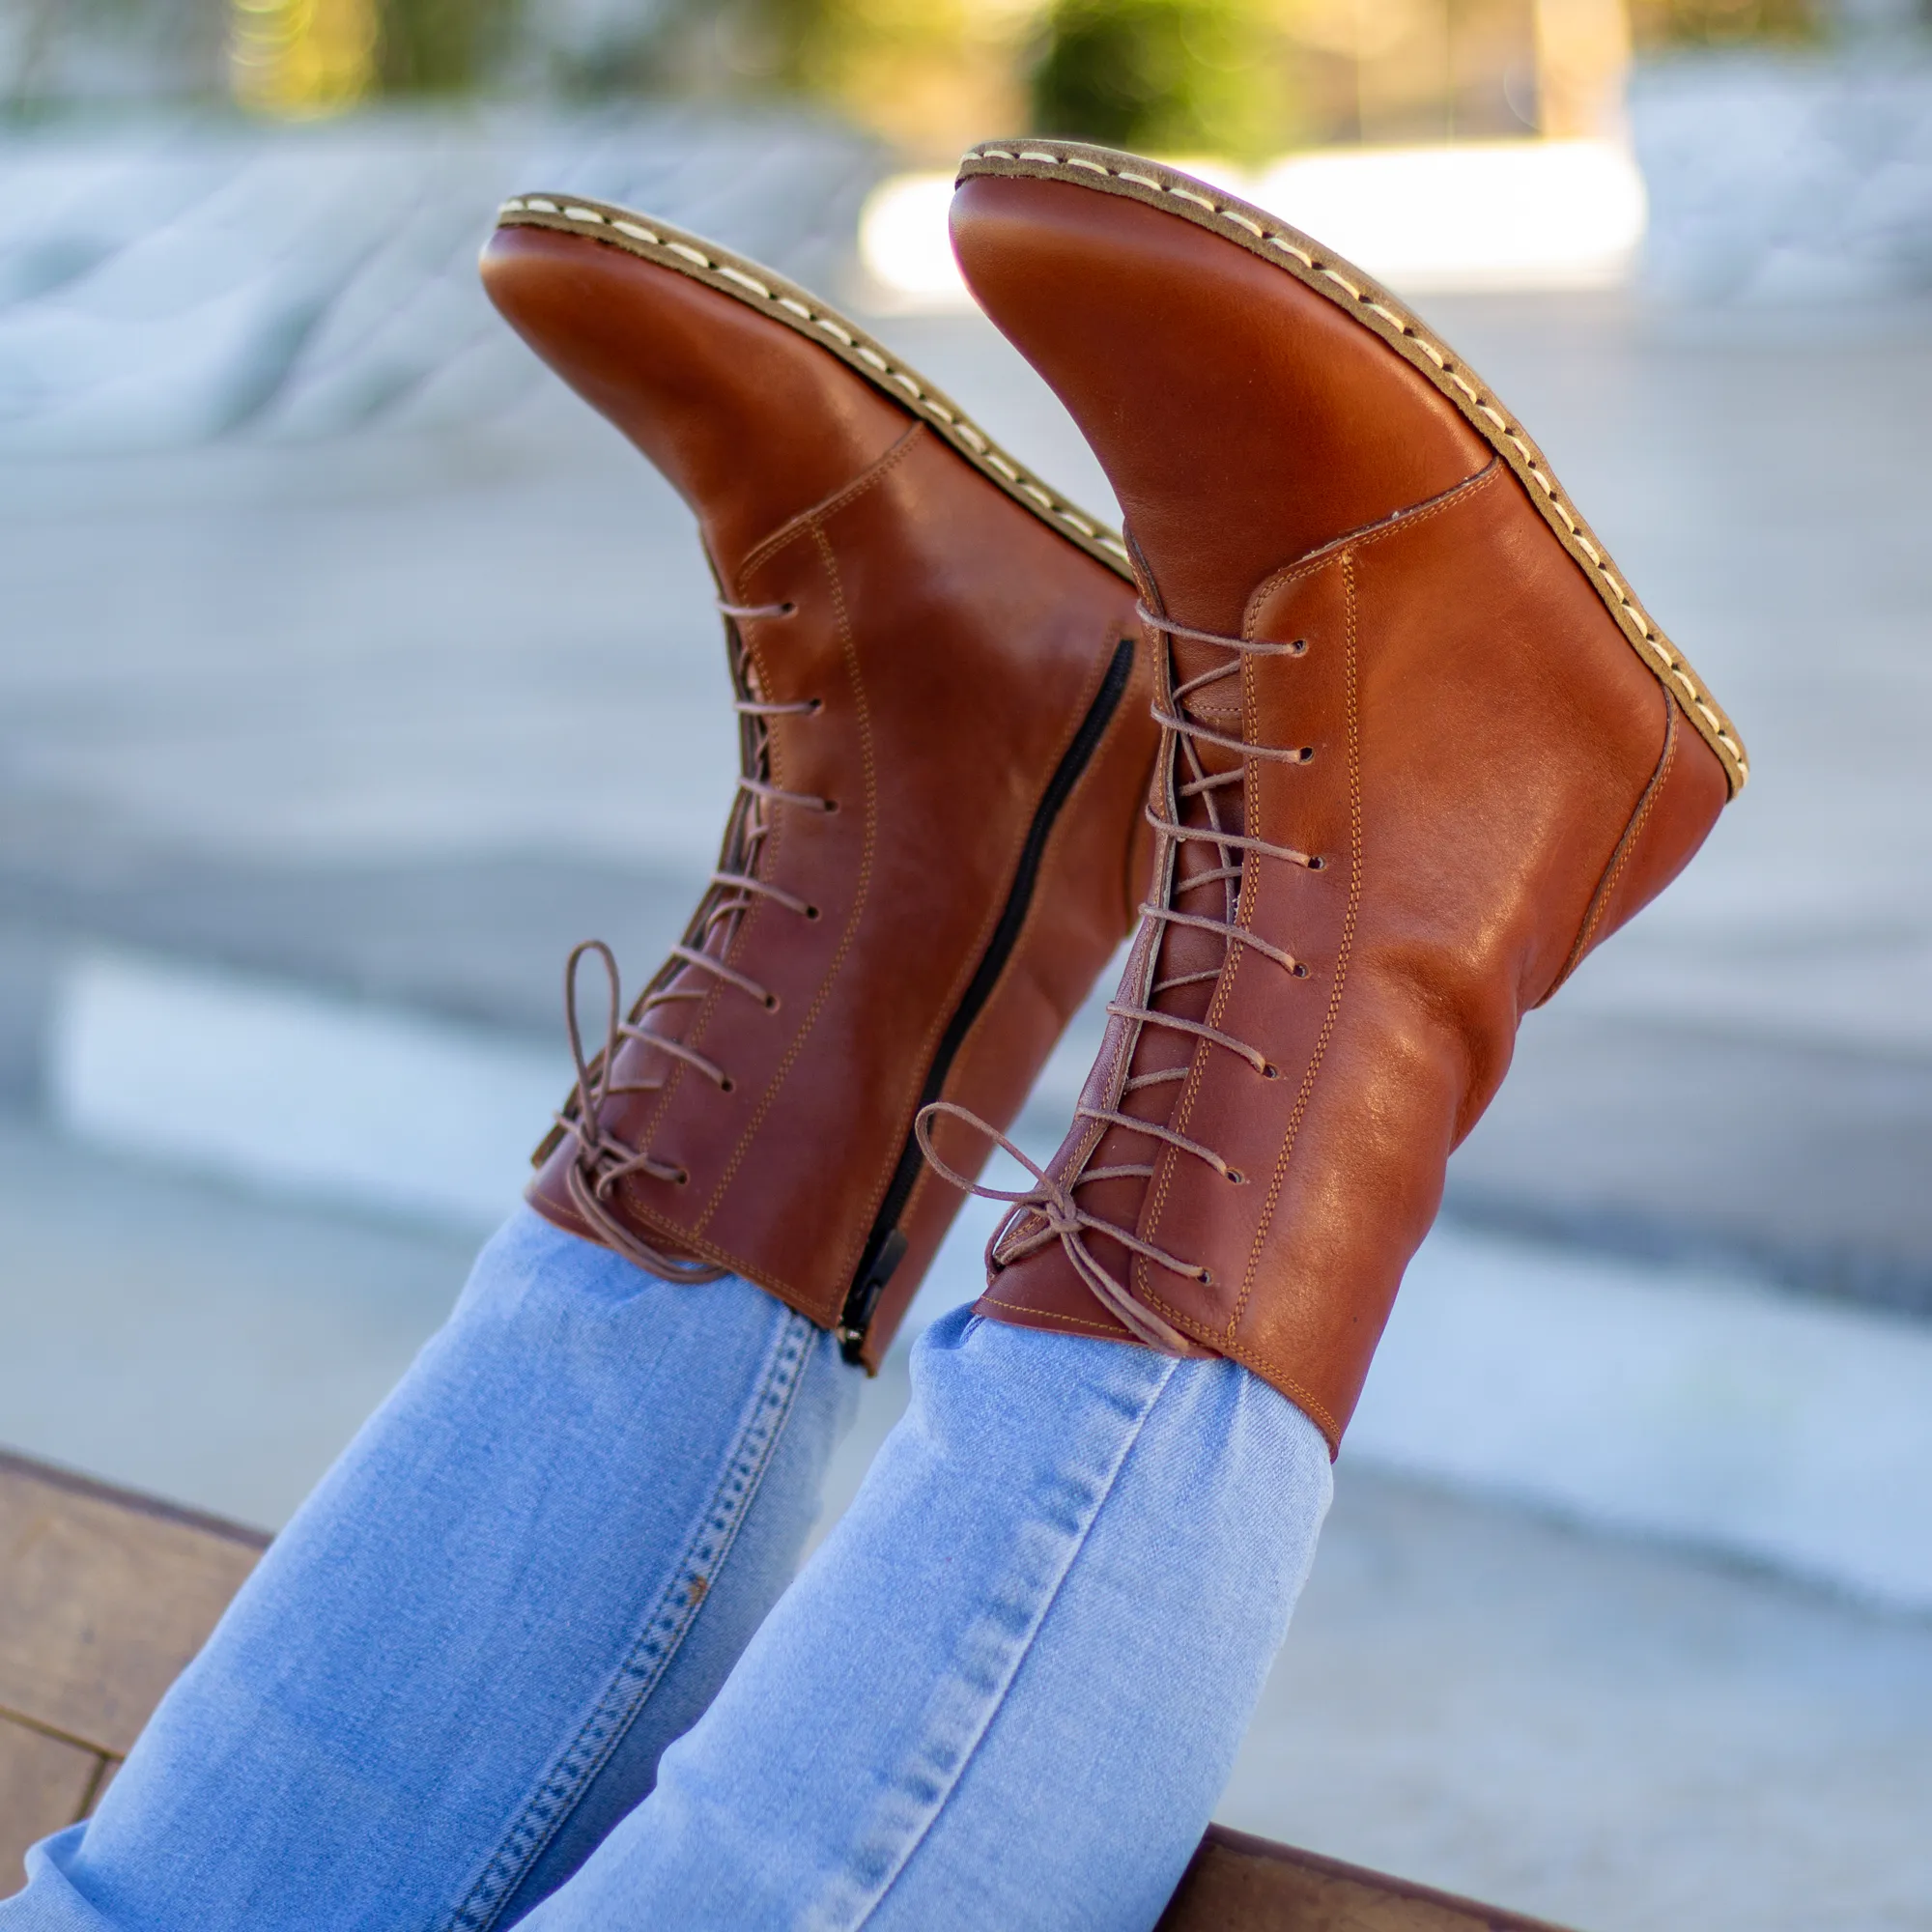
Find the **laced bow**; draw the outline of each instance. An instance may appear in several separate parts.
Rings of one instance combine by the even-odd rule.
[[[622,1224],[610,1203],[616,1186],[634,1173],[680,1186],[691,1178],[683,1165],[624,1141],[609,1125],[608,1111],[613,1100],[662,1091],[680,1065],[729,1094],[735,1084],[723,1065],[684,1040],[647,1029],[646,1022],[660,1009],[709,998],[709,986],[691,982],[691,972],[741,993],[772,1013],[780,1009],[780,997],[724,959],[745,914],[762,899],[815,922],[820,908],[757,875],[757,866],[772,826],[773,806],[825,812],[837,810],[837,802],[778,787],[769,781],[769,723],[775,717],[813,715],[823,707],[818,697],[778,703],[759,696],[735,623],[742,619],[784,619],[796,613],[795,604],[740,605],[721,600],[717,608],[731,624],[734,709],[741,722],[741,770],[721,861],[682,940],[673,947],[629,1018],[624,1015],[619,970],[610,947],[597,939],[574,947],[565,965],[565,1024],[577,1079],[555,1123],[577,1143],[565,1178],[576,1209],[613,1249],[659,1277],[687,1284],[718,1279],[725,1268],[645,1242]],[[604,966],[610,1003],[603,1045],[595,1055],[586,1054],[579,1011],[579,969],[587,954]],[[654,1048],[667,1058],[652,1077],[618,1081],[614,1065],[625,1039]]]
[[[1308,965],[1238,923],[1238,907],[1246,865],[1252,855],[1320,872],[1324,858],[1232,829],[1219,797],[1232,788],[1238,800],[1250,759],[1296,768],[1313,761],[1314,748],[1265,746],[1213,727],[1188,713],[1187,703],[1224,680],[1239,677],[1246,658],[1299,658],[1308,650],[1305,639],[1283,643],[1231,637],[1179,624],[1141,603],[1137,613],[1169,650],[1170,693],[1151,707],[1162,731],[1160,809],[1150,803],[1145,811],[1158,838],[1154,875],[1170,881],[1164,902],[1143,902],[1135,951],[1145,953],[1149,982],[1144,998],[1111,1000],[1106,1011],[1133,1029],[1119,1065],[1130,1069],[1146,1029],[1163,1030],[1233,1054],[1268,1081],[1281,1073],[1261,1049],[1208,1022],[1164,1009],[1158,1002],[1185,987],[1216,981],[1239,948],[1255,952],[1296,980],[1309,977]],[[1129,1113],[1122,1103],[1135,1092],[1185,1082],[1186,1064],[1122,1078],[1108,1106],[1077,1105],[1074,1120],[1095,1128],[1072,1172],[1060,1178],[1039,1167],[1006,1135],[965,1107],[940,1100],[921,1110],[914,1126],[923,1156],[945,1179],[980,1197],[1008,1203],[1009,1211],[986,1245],[989,1274],[1058,1240],[1080,1281],[1136,1339],[1166,1353],[1191,1352],[1186,1337],[1139,1301],[1089,1249],[1087,1236],[1101,1236],[1175,1276],[1208,1285],[1211,1271],[1163,1249],[1078,1203],[1077,1190],[1100,1180],[1153,1178],[1153,1162],[1089,1164],[1111,1129],[1145,1138],[1204,1163],[1233,1185],[1248,1179],[1210,1147],[1161,1121]],[[960,1119],[1017,1160],[1035,1179],[1030,1188],[1003,1191],[956,1173],[932,1148],[928,1123],[941,1113]],[[1223,941],[1221,964],[1156,980],[1164,934],[1176,928],[1206,932]],[[1178,684],[1171,683],[1173,642],[1178,639],[1221,648],[1228,660]],[[1183,875],[1179,862],[1190,844],[1212,847],[1210,865]],[[1204,746],[1236,754],[1241,762],[1216,773],[1202,756]],[[1179,903],[1219,886],[1219,904],[1204,911]],[[1201,823],[1182,817],[1191,802]]]

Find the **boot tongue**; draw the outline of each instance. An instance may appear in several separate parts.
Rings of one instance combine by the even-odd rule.
[[[1224,738],[1241,736],[1242,692],[1238,654],[1224,647],[1153,631],[1163,703],[1184,720]],[[1171,921],[1159,921],[1145,986],[1132,979],[1122,988],[1124,1001],[1196,1024],[1205,1023],[1228,950],[1222,934]],[[1187,829],[1241,833],[1244,821],[1240,753],[1183,735],[1156,778],[1155,810]],[[1200,1039],[1180,1029],[1142,1020],[1121,1091],[1111,1104],[1119,1113],[1164,1126],[1172,1124]],[[1220,923],[1232,920],[1239,880],[1223,876],[1242,856],[1202,838],[1175,839],[1169,876],[1154,879],[1151,898],[1173,912]],[[1139,1226],[1148,1181],[1124,1175],[1094,1181],[1079,1190],[1083,1208],[1124,1231]],[[1158,1163],[1163,1151],[1157,1139],[1112,1125],[1082,1165],[1091,1170]],[[1138,1264],[1131,1253],[1095,1229],[1086,1238],[1094,1260],[1122,1284],[1130,1280]],[[1190,793],[1187,787],[1200,780],[1232,774],[1231,781]],[[1204,676],[1209,680],[1177,700],[1173,694]]]
[[[1238,836],[1245,826],[1241,754],[1224,746],[1197,738],[1182,738],[1175,753],[1174,802],[1178,822],[1194,831],[1219,830]],[[1223,647],[1186,639],[1170,639],[1173,690],[1185,693],[1175,701],[1176,714],[1220,737],[1241,736],[1242,690],[1238,657]],[[1151,1006],[1197,1021],[1204,1017],[1214,991],[1211,980],[1192,980],[1192,976],[1220,969],[1227,944],[1218,934],[1170,923],[1161,950],[1154,986],[1185,976],[1192,982],[1151,997]],[[1179,839],[1167,904],[1175,911],[1218,922],[1233,918],[1239,880],[1216,877],[1240,862],[1240,853],[1201,838]],[[1194,1042],[1169,1031],[1170,1048],[1157,1064],[1172,1064],[1175,1051]],[[1186,787],[1217,777],[1230,781],[1190,794]],[[1198,678],[1208,678],[1190,693],[1184,688]]]

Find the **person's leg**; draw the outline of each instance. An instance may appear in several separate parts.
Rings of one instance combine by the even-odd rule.
[[[762,1627],[703,1719],[666,1754],[655,1792],[527,1922],[530,1932],[861,1927],[904,1932],[1146,1930],[1157,1918],[1208,1821],[1306,1573],[1331,1492],[1328,1450],[1314,1424],[1266,1384],[1229,1361],[1179,1360],[1105,1342],[1019,1331],[960,1311],[934,1324],[914,1351],[914,1401],[845,1518]]]
[[[859,1379],[828,1335],[742,1280],[671,1288],[524,1210],[484,1250],[454,1314],[266,1556],[205,1649],[164,1701],[90,1824],[52,1838],[31,1856],[29,1889],[0,1908],[0,1927],[203,1932],[208,1928],[483,1928],[510,1923],[563,1879],[651,1785],[660,1753],[701,1712],[795,1567],[829,1454],[850,1414]]]

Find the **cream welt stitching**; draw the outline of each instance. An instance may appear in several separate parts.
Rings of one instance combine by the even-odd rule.
[[[832,336],[870,369],[907,393],[931,419],[944,426],[951,440],[964,446],[981,466],[991,469],[1044,515],[1123,563],[1128,560],[1125,546],[1104,528],[1061,500],[1009,461],[973,424],[928,395],[921,382],[870,345],[862,342],[834,318],[819,313],[793,295],[780,293],[750,272],[714,258],[687,242],[668,240],[645,225],[580,204],[562,203],[545,196],[523,196],[506,199],[498,209],[499,219],[526,213],[549,214],[613,230],[650,246],[670,252]],[[992,149],[980,151],[1004,158],[1027,158]],[[1049,158],[1036,152],[1032,158]]]
[[[1575,548],[1598,574],[1638,633],[1635,640],[1672,677],[1737,764],[1741,783],[1749,774],[1748,756],[1682,658],[1667,644],[1609,568],[1604,554],[1584,536],[1564,494],[1532,454],[1522,435],[1492,399],[1473,385],[1446,353],[1429,340],[1419,326],[1387,307],[1328,264],[1321,263],[1285,235],[1269,232],[1239,212],[1224,206],[1191,188],[1127,168],[1111,168],[1088,156],[1061,155],[1037,147],[1013,151],[986,146],[970,152],[964,158],[1017,160],[1080,170],[1127,183],[1193,204],[1291,256],[1309,271],[1336,285],[1413,345],[1456,387],[1516,451],[1523,470],[1543,494],[1571,535]],[[1109,538],[1101,540],[1105,548],[1125,557],[1124,548]]]

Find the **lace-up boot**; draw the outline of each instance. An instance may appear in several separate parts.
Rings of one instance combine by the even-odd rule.
[[[1683,867],[1746,773],[1743,747],[1698,679],[1636,603],[1527,436],[1477,378],[1388,293],[1279,220],[1172,170],[1104,150],[1046,141],[983,148],[966,156],[952,216],[955,249],[979,301],[1061,396],[1091,441],[1123,505],[1156,661],[1155,876],[1104,1042],[1065,1146],[994,1239],[983,1315],[1237,1359],[1283,1391],[1339,1443],[1404,1270],[1436,1212],[1448,1155],[1497,1091],[1520,1017]]]
[[[482,266],[495,303],[543,358],[642,450],[694,509],[720,596],[741,732],[742,770],[717,869],[685,933],[636,1002],[623,1008],[610,952],[595,946],[611,1004],[586,1044],[577,1016],[578,955],[567,978],[579,1083],[543,1148],[529,1198],[544,1214],[675,1281],[741,1273],[842,1338],[849,1356],[876,1363],[960,1200],[925,1171],[911,1134],[921,1103],[946,1097],[1003,1122],[1014,1116],[1051,1046],[1131,924],[1151,848],[1140,814],[1155,742],[1130,578],[1119,540],[1004,455],[940,392],[819,300],[764,269],[644,215],[559,195],[508,202]],[[952,1155],[971,1163],[980,1145],[960,1128]],[[649,746],[617,749],[648,773]]]

